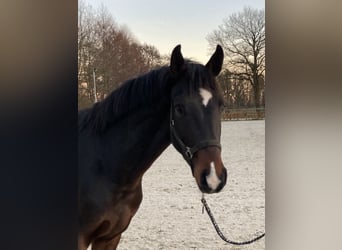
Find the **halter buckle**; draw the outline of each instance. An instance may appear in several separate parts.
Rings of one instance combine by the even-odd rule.
[[[193,155],[191,151],[191,148],[187,147],[186,146],[186,151],[185,152],[186,156],[190,159],[192,159]]]

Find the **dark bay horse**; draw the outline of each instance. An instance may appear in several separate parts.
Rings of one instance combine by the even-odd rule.
[[[79,112],[79,245],[78,250],[84,250],[92,243],[92,250],[107,250],[116,249],[123,231],[127,229],[142,200],[142,177],[145,172],[159,156],[171,143],[182,155],[188,164],[200,190],[205,193],[219,192],[225,185],[227,177],[227,172],[221,160],[221,148],[220,144],[221,128],[220,112],[223,105],[223,98],[220,89],[215,80],[221,69],[223,61],[223,50],[219,45],[205,66],[183,58],[179,44],[172,52],[170,65],[151,71],[144,75],[127,81],[103,100],[93,105],[93,107]]]

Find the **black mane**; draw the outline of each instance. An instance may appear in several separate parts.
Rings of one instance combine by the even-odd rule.
[[[95,104],[90,108],[79,111],[79,130],[84,130],[86,129],[99,134],[107,129],[109,123],[113,123],[126,114],[146,104],[153,104],[156,99],[169,93],[172,86],[172,79],[174,80],[168,66],[166,66],[153,70],[143,75],[126,81],[118,88],[112,92],[103,100]],[[188,83],[188,90],[190,94],[196,91],[201,87],[210,89],[218,93],[219,101],[223,98],[219,87],[216,83],[214,78],[208,72],[203,65],[187,60],[186,63],[186,70],[180,77],[185,77]]]

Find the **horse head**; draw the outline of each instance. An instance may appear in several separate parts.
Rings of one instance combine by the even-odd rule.
[[[194,177],[200,190],[204,193],[213,193],[218,192],[223,188],[226,183],[227,177],[227,171],[221,159],[221,146],[220,142],[221,132],[221,112],[223,105],[223,97],[215,78],[221,71],[223,60],[223,49],[218,45],[214,53],[206,65],[203,65],[190,61],[184,59],[181,53],[181,48],[179,44],[173,51],[171,57],[170,70],[174,80],[171,92],[170,123],[170,139],[176,150],[182,154],[184,158],[190,166]]]

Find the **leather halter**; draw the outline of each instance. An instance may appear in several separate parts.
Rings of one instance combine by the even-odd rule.
[[[221,149],[221,145],[219,141],[215,139],[209,140],[200,141],[193,146],[191,147],[186,145],[181,139],[178,135],[178,134],[175,128],[175,122],[173,116],[173,110],[172,108],[173,106],[171,102],[170,115],[170,138],[171,142],[175,148],[179,150],[183,156],[183,157],[191,167],[192,168],[193,168],[192,159],[195,153],[200,150],[211,146],[215,146]]]

